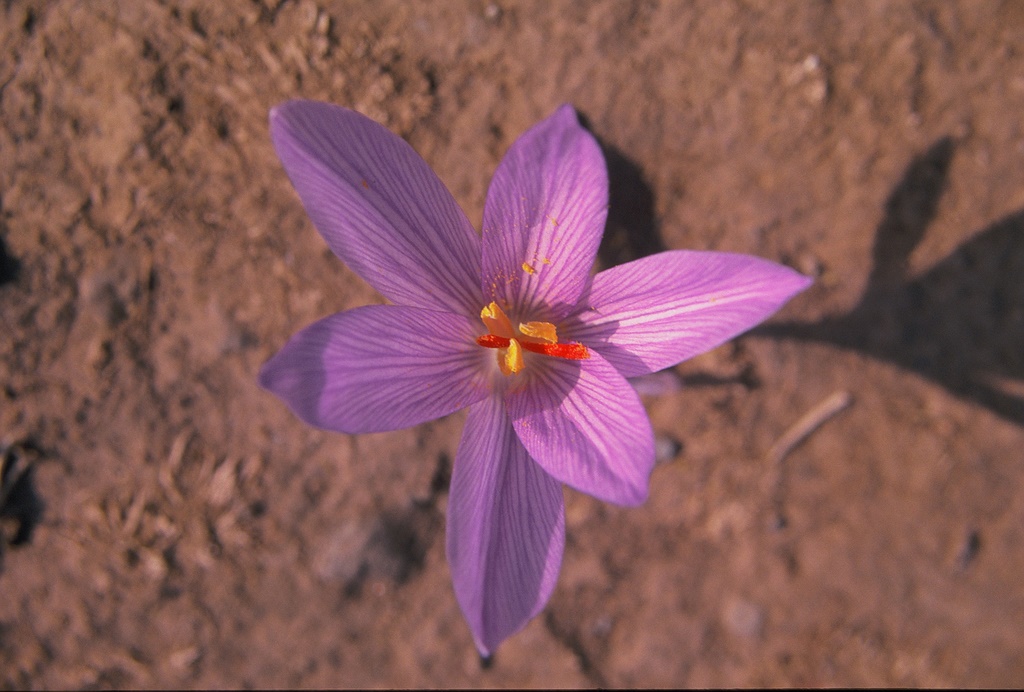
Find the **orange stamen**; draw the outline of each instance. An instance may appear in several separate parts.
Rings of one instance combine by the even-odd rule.
[[[507,348],[510,342],[509,338],[499,336],[492,334],[487,334],[477,338],[478,345],[488,348]]]
[[[589,350],[582,343],[536,343],[522,340],[519,344],[523,350],[570,360],[582,360],[590,358]],[[512,339],[491,334],[487,334],[476,338],[478,345],[488,348],[500,349],[509,347]]]
[[[589,359],[590,355],[587,347],[580,343],[533,344],[525,342],[522,345],[524,349],[569,360],[582,360]]]

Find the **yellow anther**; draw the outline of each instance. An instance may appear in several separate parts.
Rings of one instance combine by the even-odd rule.
[[[519,343],[516,339],[511,339],[508,347],[505,351],[503,359],[499,356],[499,366],[503,374],[507,375],[518,373],[523,369],[524,365],[522,349]]]
[[[528,263],[524,262],[521,266],[524,272],[531,275],[536,273],[536,269]]]
[[[485,326],[491,334],[507,338],[511,338],[515,335],[513,327],[510,321],[504,312],[497,303],[492,301],[491,303],[483,308],[480,316]]]
[[[546,322],[530,322],[526,323],[520,323],[519,330],[524,336],[544,341],[548,343],[558,343],[556,328],[553,324]]]

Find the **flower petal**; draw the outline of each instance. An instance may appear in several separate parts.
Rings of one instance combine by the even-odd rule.
[[[560,330],[563,340],[577,340],[598,351],[627,378],[661,370],[715,347],[767,319],[791,297],[811,284],[811,280],[787,267],[753,256],[717,252],[669,251],[611,268],[596,275],[584,310]]]
[[[261,368],[260,384],[280,397],[299,418],[316,427],[347,433],[378,432],[405,428],[452,413],[480,400],[490,389],[485,351],[474,343],[480,326],[468,317],[400,306],[366,306],[329,316],[300,331]]]
[[[484,656],[493,651],[501,641],[520,630],[548,601],[558,578],[566,529],[561,485],[531,460],[516,436],[499,397],[489,397],[471,407],[454,464],[448,509],[447,554],[457,599],[470,626],[478,648]]]
[[[479,237],[447,189],[425,162],[404,140],[365,116],[332,104],[295,100],[276,106],[270,113],[270,129],[275,148],[312,221],[338,257],[389,300],[399,304],[432,309],[443,309],[469,315],[478,313],[483,302],[479,288],[481,251]]]
[[[522,135],[511,147],[496,170],[488,192],[483,219],[483,289],[485,297],[515,311],[514,319],[553,321],[567,315],[585,292],[607,216],[608,182],[604,158],[594,138],[580,126],[572,106],[565,105]]]
[[[506,393],[506,404],[518,437],[532,458],[552,476],[576,489],[606,501],[624,505],[638,505],[646,499],[648,482],[655,460],[653,434],[650,422],[635,390],[616,369],[593,350],[587,360],[571,361],[540,356],[528,362],[522,374],[523,381],[510,386]]]

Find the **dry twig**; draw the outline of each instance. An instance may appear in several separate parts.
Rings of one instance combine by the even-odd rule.
[[[768,458],[775,464],[781,463],[789,453],[807,439],[813,432],[830,419],[847,408],[852,402],[852,397],[849,392],[841,390],[832,394],[809,411],[793,425],[773,444],[768,453]]]

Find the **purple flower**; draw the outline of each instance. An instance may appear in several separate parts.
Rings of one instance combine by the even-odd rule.
[[[567,104],[518,138],[498,167],[486,198],[482,234],[477,234],[444,185],[405,141],[359,113],[328,104],[291,100],[270,112],[271,133],[276,150],[308,213],[334,253],[395,305],[366,306],[329,316],[299,332],[261,369],[260,382],[310,425],[346,433],[389,431],[415,425],[469,407],[466,425],[455,457],[448,509],[447,553],[457,597],[481,653],[488,654],[541,610],[554,590],[564,546],[565,524],[561,483],[620,506],[644,502],[655,457],[652,429],[639,397],[627,379],[661,370],[718,345],[764,320],[810,281],[790,269],[759,258],[716,252],[669,251],[590,275],[606,219],[608,196],[607,170],[598,145]]]

